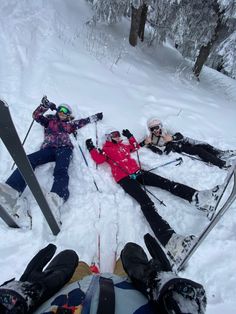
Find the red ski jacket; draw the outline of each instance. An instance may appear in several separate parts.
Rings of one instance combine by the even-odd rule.
[[[131,158],[130,153],[140,148],[139,144],[137,142],[133,136],[129,140],[129,144],[123,144],[121,139],[121,141],[117,143],[114,143],[110,141],[106,141],[102,149],[104,153],[99,153],[94,147],[90,152],[92,158],[97,164],[101,164],[105,162],[109,164],[111,168],[112,174],[116,182],[120,181],[122,178],[126,177],[130,174],[132,174],[141,169],[140,168],[135,160]]]

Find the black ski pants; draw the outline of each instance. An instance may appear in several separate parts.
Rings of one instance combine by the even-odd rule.
[[[190,202],[192,201],[192,198],[196,190],[186,185],[169,180],[151,172],[142,170],[139,173],[135,179],[133,179],[128,176],[122,179],[118,182],[126,192],[132,196],[141,206],[146,204],[151,201],[151,200],[145,191],[142,187],[142,185],[157,187],[165,190],[169,192]]]
[[[164,247],[174,232],[174,231],[170,226],[157,212],[152,201],[145,190],[143,189],[142,185],[153,186],[161,188],[170,192],[175,195],[180,197],[186,200],[191,201],[194,193],[197,191],[192,188],[182,184],[174,182],[153,173],[146,171],[141,171],[137,176],[135,180],[128,176],[122,179],[118,182],[125,191],[127,193],[131,196],[140,204],[142,212],[150,225],[155,235]]]
[[[181,142],[181,143],[177,145],[174,147],[174,151],[178,153],[182,153],[183,152],[190,155],[194,155],[198,156],[204,161],[212,164],[221,168],[225,166],[225,161],[222,160],[218,157],[221,151],[208,144],[203,144],[205,143],[199,144],[194,144],[187,142]]]

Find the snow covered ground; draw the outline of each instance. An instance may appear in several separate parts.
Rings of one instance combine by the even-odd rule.
[[[103,26],[90,27],[86,22],[90,20],[92,13],[85,1],[41,0],[36,1],[22,0],[1,0],[0,5],[1,14],[0,25],[0,97],[8,102],[19,136],[23,139],[32,120],[32,113],[44,95],[57,104],[67,102],[73,107],[75,116],[81,118],[102,111],[105,119],[98,123],[98,145],[102,146],[105,130],[111,126],[120,130],[127,127],[140,141],[147,133],[146,120],[154,116],[159,117],[170,130],[182,132],[186,135],[209,143],[223,149],[236,148],[236,81],[226,77],[209,68],[204,68],[200,83],[191,78],[191,64],[182,58],[177,51],[168,45],[156,48],[147,48],[145,44],[133,49],[128,43],[129,22],[124,20],[122,24],[107,28]],[[96,168],[85,147],[85,139],[90,138],[96,141],[95,125],[91,124],[78,131],[78,142],[72,139],[75,146],[74,155],[70,168],[70,198],[62,210],[62,230],[56,237],[52,235],[29,189],[24,192],[29,200],[33,216],[33,231],[10,229],[0,220],[0,276],[1,282],[13,277],[19,278],[29,260],[37,251],[50,242],[55,243],[59,251],[68,248],[76,250],[81,259],[89,263],[95,258],[97,250],[97,233],[101,234],[101,271],[110,271],[113,265],[112,254],[118,244],[118,252],[127,241],[133,241],[143,245],[143,235],[151,230],[144,218],[139,207],[112,179],[108,166],[102,165]],[[207,314],[235,313],[236,277],[235,273],[236,259],[236,202],[230,209],[194,256],[186,269],[180,274],[202,283],[206,289],[208,298]],[[155,202],[160,213],[174,228],[179,234],[199,234],[208,221],[187,202],[159,189],[152,188],[151,191],[166,203],[166,208]],[[183,165],[176,167],[171,165],[158,170],[159,174],[199,189],[211,188],[225,179],[226,171],[185,157]],[[177,153],[159,157],[143,147],[140,151],[140,158],[143,168],[148,169],[178,157]],[[43,139],[43,131],[41,126],[35,123],[25,145],[27,154],[38,150]],[[4,182],[10,174],[13,161],[1,142],[0,151],[0,180]],[[53,179],[53,163],[37,168],[36,174],[43,188],[49,189]],[[89,163],[89,170],[86,166],[77,145],[81,146]],[[96,191],[93,180],[97,182],[100,192]]]

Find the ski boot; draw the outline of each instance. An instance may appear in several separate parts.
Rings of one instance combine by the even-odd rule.
[[[175,263],[173,264],[179,264],[185,256],[186,254],[189,250],[195,243],[197,239],[197,237],[193,235],[185,236],[174,233],[169,240],[165,246],[165,248],[167,252],[168,257]]]
[[[197,192],[194,194],[193,199],[191,203],[199,210],[203,211],[206,215],[209,220],[211,220],[214,215],[219,199],[222,194],[224,186],[225,185],[218,185],[213,188],[214,189],[209,190],[205,190]]]
[[[62,225],[61,218],[61,212],[60,210],[64,202],[64,200],[57,194],[53,192],[49,192],[47,193],[46,194],[46,198],[48,202],[48,204],[58,224],[58,225]]]

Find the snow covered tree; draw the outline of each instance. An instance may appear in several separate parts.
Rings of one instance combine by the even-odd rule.
[[[176,19],[176,15],[178,8],[178,1],[176,0],[172,0],[168,1],[164,0],[152,0],[150,4],[151,9],[149,10],[149,14],[148,16],[150,25],[155,29],[155,32],[150,41],[151,41],[152,44],[155,40],[158,43],[165,41],[167,37],[171,37],[172,29],[172,25]]]
[[[124,16],[129,6],[129,0],[93,0],[92,2],[94,13],[95,11],[93,19],[96,22],[105,22],[109,24],[114,24],[120,21],[122,17],[123,16]]]
[[[209,57],[209,59],[207,63],[207,65],[235,79],[236,79],[236,30],[235,32],[222,42]]]
[[[195,63],[193,69],[194,75],[198,78],[205,62],[206,62],[209,55],[213,46],[216,42],[219,36],[219,34],[224,27],[223,16],[224,18],[224,11],[221,11],[220,7],[217,1],[218,0],[215,0],[210,4],[212,9],[215,13],[215,15],[213,19],[217,18],[216,19],[216,24],[214,28],[214,30],[211,34],[211,38],[209,40],[207,44],[203,44],[200,49]]]
[[[207,60],[209,55],[216,49],[225,38],[231,34],[230,28],[225,22],[229,20],[226,16],[226,11],[231,11],[225,8],[231,7],[235,0],[196,0],[193,2],[186,0],[171,1],[157,0],[153,2],[154,13],[151,20],[156,30],[155,36],[158,42],[162,42],[168,38],[172,39],[176,46],[183,56],[189,58],[195,62],[193,69],[195,75],[198,77],[204,64]],[[228,48],[232,49],[232,37]],[[232,16],[232,12],[227,14]]]
[[[236,2],[233,0],[229,0],[227,1],[221,1],[220,5],[222,10],[224,11],[223,27],[222,27],[218,37],[219,37],[217,44],[213,48],[213,50],[208,59],[206,64],[211,67],[216,69],[221,72],[235,79],[236,79]]]
[[[105,22],[108,24],[112,24],[116,23],[120,21],[122,17],[127,15],[127,12],[131,12],[131,23],[129,40],[131,45],[136,46],[138,36],[143,42],[144,38],[144,32],[148,9],[148,4],[151,0],[86,0],[91,3],[92,3],[93,9],[95,13],[93,18],[94,22]]]
[[[236,0],[196,0],[192,1],[186,0],[93,0],[86,0],[91,3],[95,12],[94,17],[94,22],[104,22],[108,24],[113,24],[119,22],[123,16],[129,16],[131,20],[129,42],[132,46],[136,46],[139,38],[144,41],[144,32],[147,19],[154,30],[150,43],[155,40],[159,43],[167,39],[171,39],[178,50],[183,56],[190,59],[195,62],[193,69],[195,75],[198,77],[204,64],[209,65],[235,78],[235,49],[235,43],[236,33],[234,36],[236,21]]]

